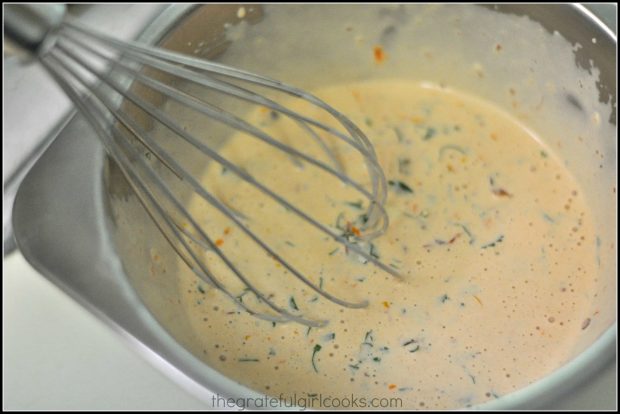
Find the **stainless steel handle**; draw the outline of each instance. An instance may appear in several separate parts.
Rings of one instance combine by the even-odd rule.
[[[57,27],[61,24],[65,15],[66,6],[61,4],[11,4],[5,6],[4,15],[4,30],[7,37],[12,41],[22,48],[32,53],[40,53],[45,50],[46,43],[49,39],[48,35]]]

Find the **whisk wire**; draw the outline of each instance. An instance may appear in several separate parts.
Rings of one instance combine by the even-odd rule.
[[[276,201],[308,222],[331,238],[345,245],[349,249],[375,264],[383,270],[396,276],[400,276],[397,271],[378,260],[373,256],[356,245],[351,243],[347,238],[337,234],[267,187],[236,165],[220,155],[205,143],[198,140],[187,132],[164,112],[130,92],[124,91],[122,87],[112,82],[108,74],[98,73],[88,62],[80,62],[85,68],[93,73],[118,93],[192,145],[201,150],[211,158],[263,192]],[[331,173],[352,186],[370,199],[372,197],[362,186],[328,166],[296,150],[277,141],[237,117],[232,120],[223,117],[228,121],[232,121],[228,125],[245,131],[262,140],[266,141],[288,153],[292,153],[310,163]],[[158,85],[170,93],[170,97],[180,96],[183,102],[192,108],[198,110],[215,119],[221,119],[222,112],[216,111],[211,111],[207,103],[200,107],[201,102],[192,97],[182,97],[182,92],[175,92],[173,88],[136,73],[136,79],[154,85]],[[80,57],[60,45],[59,49],[78,62]],[[388,217],[382,205],[380,207],[382,214]],[[185,174],[183,178],[187,179],[189,175]]]
[[[328,321],[309,319],[284,309],[263,293],[239,270],[202,228],[160,176],[131,142],[136,140],[170,171],[208,203],[230,220],[268,255],[281,264],[298,280],[333,303],[352,308],[366,307],[368,302],[350,302],[334,296],[310,280],[266,243],[242,221],[242,217],[204,187],[134,119],[118,110],[119,100],[128,101],[145,114],[225,168],[349,250],[394,276],[400,276],[396,270],[386,265],[344,234],[340,235],[318,221],[188,132],[166,113],[127,89],[129,82],[138,82],[165,97],[234,129],[239,130],[293,157],[321,169],[360,192],[369,202],[363,237],[358,240],[369,240],[383,233],[388,225],[387,213],[383,205],[387,195],[387,184],[370,141],[351,121],[316,97],[277,81],[237,69],[138,44],[121,42],[71,23],[66,23],[57,32],[58,38],[54,47],[40,57],[42,64],[90,122],[160,231],[189,268],[204,282],[220,290],[246,311],[260,318],[274,322],[294,321],[309,326],[324,326]],[[275,139],[268,134],[232,113],[190,94],[176,89],[144,73],[141,69],[146,66],[193,83],[281,113],[295,122],[314,139],[327,155],[334,167]],[[349,135],[288,108],[271,99],[219,78],[223,76],[272,89],[301,99],[329,113],[347,131]],[[347,176],[321,137],[315,132],[314,128],[341,140],[354,148],[364,158],[370,179],[371,190]],[[271,312],[265,313],[252,308],[226,287],[209,269],[201,257],[210,251],[217,255],[247,291],[251,292],[259,303],[267,306]],[[83,57],[84,52],[105,62],[115,61],[113,76]],[[112,49],[112,55],[107,55],[76,35],[80,33]],[[119,80],[116,76],[121,72],[127,75]],[[90,76],[99,81],[101,85],[93,83]]]
[[[81,111],[87,111],[87,119],[91,122],[102,139],[108,150],[120,161],[119,166],[126,173],[130,183],[162,232],[167,238],[170,243],[193,271],[204,281],[220,290],[250,314],[269,321],[280,323],[294,321],[309,326],[318,327],[323,326],[328,322],[310,320],[290,313],[277,305],[267,298],[251,283],[244,276],[228,259],[195,221],[153,169],[146,163],[135,149],[129,145],[128,137],[120,137],[121,131],[118,127],[113,127],[113,134],[109,133],[94,114],[100,112],[92,103],[80,98],[62,77],[58,76],[57,71],[48,65],[46,65],[56,79],[60,79],[61,84],[66,93],[72,98],[76,98],[76,104]],[[139,178],[132,167],[134,162],[138,162],[150,176],[151,182],[156,185],[200,234],[211,250],[215,252],[244,284],[246,288],[254,294],[260,302],[264,303],[281,316],[276,316],[258,312],[250,308],[224,286],[204,265],[196,253],[185,241],[179,232],[180,227],[161,206],[161,202],[157,202],[152,191],[145,184],[145,180]],[[126,123],[122,114],[117,113],[109,99],[96,90],[89,87],[82,78],[56,58],[51,58],[54,62],[72,75],[84,86],[88,87],[91,91],[117,119],[134,134],[145,131],[135,131],[130,128],[141,128],[132,122]],[[155,216],[161,217],[165,222],[169,230],[174,234],[174,238],[170,238]],[[191,261],[179,250],[173,240],[180,241],[187,253],[192,257]],[[116,143],[124,148],[125,153],[118,151],[110,141],[110,134],[116,139]],[[192,263],[197,263],[198,270]]]
[[[208,61],[191,57],[173,52],[143,45],[135,42],[122,42],[99,33],[95,33],[74,23],[67,23],[66,27],[101,42],[106,43],[117,48],[127,56],[149,56],[172,63],[174,67],[168,72],[176,76],[182,66],[189,67],[217,75],[223,75],[238,80],[251,83],[272,89],[304,100],[329,113],[348,131],[351,137],[344,136],[337,131],[309,118],[300,116],[289,111],[284,111],[298,119],[318,127],[343,140],[358,150],[363,155],[368,168],[374,196],[369,205],[367,226],[372,226],[380,217],[386,221],[383,230],[372,236],[378,237],[387,227],[387,216],[377,215],[374,210],[384,204],[387,196],[387,184],[381,168],[378,163],[373,145],[361,130],[346,117],[318,98],[304,91],[275,80],[249,72]],[[192,78],[185,78],[196,83],[196,72]],[[226,91],[220,87],[220,91],[229,93],[233,92],[230,88]],[[223,84],[231,85],[224,80]]]

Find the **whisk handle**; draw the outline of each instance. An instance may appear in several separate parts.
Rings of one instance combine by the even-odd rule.
[[[36,54],[42,52],[45,44],[48,39],[48,34],[61,24],[65,16],[66,6],[61,4],[10,4],[5,6],[4,15],[4,27],[5,35],[12,41],[20,47],[29,52]]]

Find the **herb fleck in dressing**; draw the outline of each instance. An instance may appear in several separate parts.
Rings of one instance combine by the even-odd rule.
[[[590,325],[586,313],[593,296],[597,261],[592,219],[577,184],[558,158],[516,121],[489,104],[457,92],[400,81],[379,81],[334,86],[314,92],[362,126],[374,145],[389,182],[387,208],[391,222],[388,232],[371,243],[361,242],[367,205],[357,192],[311,168],[263,146],[247,135],[232,136],[220,152],[281,194],[364,248],[403,275],[403,281],[393,278],[312,229],[235,177],[214,164],[205,173],[205,184],[247,218],[247,225],[273,246],[275,250],[328,292],[353,301],[369,300],[368,309],[349,309],[337,306],[296,282],[282,265],[249,242],[225,220],[200,200],[191,200],[190,209],[199,211],[210,234],[220,235],[218,246],[263,290],[289,312],[331,321],[325,329],[258,320],[240,310],[219,292],[199,282],[189,272],[179,277],[183,299],[199,345],[194,352],[222,373],[254,389],[276,396],[306,393],[339,396],[401,397],[405,407],[454,408],[477,404],[512,392],[551,372],[565,362],[580,334]],[[261,110],[250,116],[253,123],[288,143],[298,138],[293,125],[282,115]],[[349,175],[363,180],[364,166],[347,147],[327,142]],[[252,293],[233,283],[229,272],[211,252],[205,255],[211,270],[240,294],[245,303],[257,303]],[[319,158],[325,154],[309,145],[307,150]],[[386,58],[382,51],[374,50],[377,63]]]

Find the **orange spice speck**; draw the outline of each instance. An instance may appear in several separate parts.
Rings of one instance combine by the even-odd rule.
[[[218,239],[215,241],[215,245],[219,247],[223,245],[224,244],[224,240],[222,239]]]
[[[362,236],[361,235],[361,233],[359,229],[354,226],[351,226],[351,230],[354,235],[358,237]]]
[[[381,63],[386,59],[386,55],[382,47],[380,46],[375,46],[373,50],[374,54],[374,58],[376,63]]]
[[[420,116],[415,115],[411,117],[411,121],[415,124],[418,125],[424,123],[425,119],[424,118]]]
[[[395,389],[396,388],[396,384],[389,384],[388,388],[391,390]]]
[[[245,335],[244,339],[247,341],[251,336],[252,335]]]
[[[230,227],[226,227],[224,230],[224,234],[227,235],[230,233],[231,229]]]
[[[384,301],[382,302],[384,307],[387,309],[391,308],[390,307],[390,305],[388,301]]]

